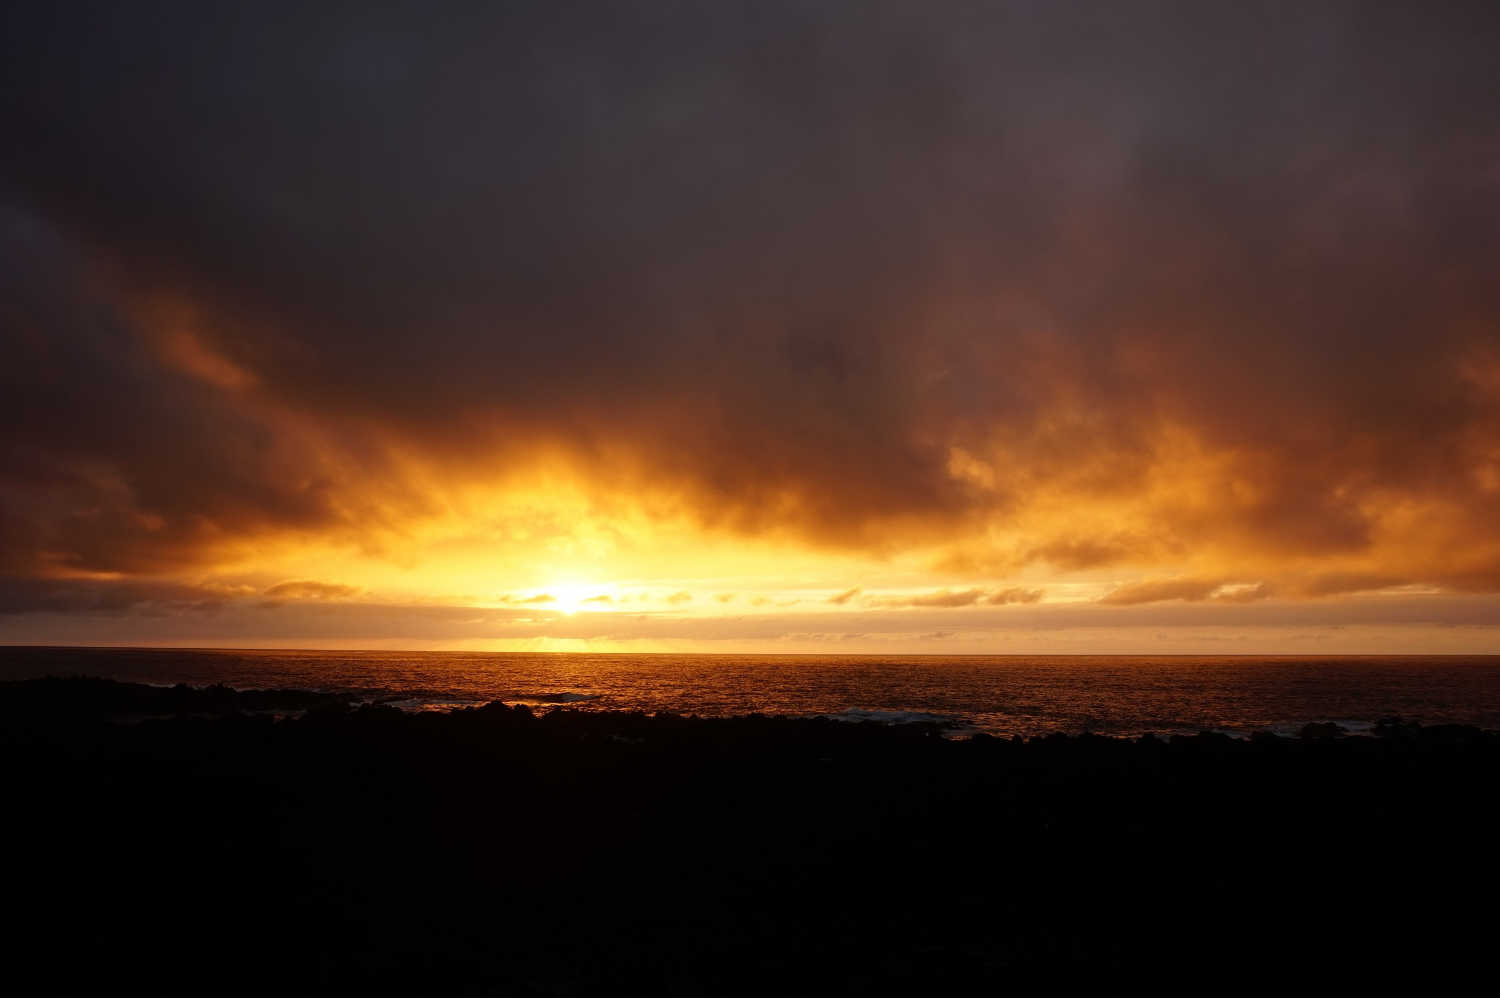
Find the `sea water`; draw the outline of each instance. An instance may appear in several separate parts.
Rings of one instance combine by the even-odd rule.
[[[1290,734],[1306,723],[1332,721],[1355,733],[1390,715],[1427,724],[1458,723],[1500,729],[1500,656],[950,656],[724,655],[123,649],[0,647],[0,681],[52,675],[85,675],[156,684],[224,684],[237,688],[295,688],[346,693],[351,701],[388,703],[405,710],[445,710],[497,700],[548,710],[615,710],[723,716],[766,713],[891,723],[930,720],[957,734],[979,730],[1000,736],[1090,732],[1122,736],[1214,730],[1242,736],[1261,729]]]

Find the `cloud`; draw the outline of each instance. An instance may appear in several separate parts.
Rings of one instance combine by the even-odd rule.
[[[1400,585],[1413,580],[1387,573],[1371,572],[1340,572],[1320,574],[1302,583],[1298,590],[1302,595],[1321,597],[1378,590]]]
[[[629,3],[616,14],[473,6],[436,25],[421,5],[396,3],[353,17],[323,5],[223,19],[208,5],[168,4],[158,17],[121,18],[111,4],[8,3],[0,17],[0,121],[8,140],[0,180],[0,394],[0,571],[24,580],[98,574],[187,579],[280,542],[379,555],[431,518],[466,515],[482,496],[556,473],[623,517],[668,509],[704,532],[880,558],[942,550],[952,600],[1031,562],[1067,574],[1125,565],[1166,581],[1129,583],[1105,601],[1250,599],[1206,581],[1251,578],[1288,597],[1359,592],[1355,577],[1470,591],[1500,590],[1500,415],[1492,236],[1500,220],[1495,176],[1496,22],[1486,5],[1321,5],[1281,19],[1246,8],[878,3],[663,8]]]
[[[1044,595],[1044,591],[1036,588],[1013,587],[990,592],[984,596],[984,603],[993,605],[1036,603],[1041,600]]]
[[[963,607],[975,605],[984,598],[985,592],[981,589],[975,588],[962,591],[940,590],[932,593],[910,596],[872,598],[866,602],[873,606],[894,607]]]
[[[993,606],[1020,603],[1036,603],[1044,595],[1041,590],[1015,587],[997,590],[974,588],[958,591],[944,589],[925,594],[869,598],[865,602],[868,606],[877,607],[943,608],[969,607],[982,604]]]
[[[1275,589],[1266,583],[1240,583],[1192,578],[1149,580],[1118,586],[1100,599],[1100,603],[1119,606],[1135,605],[1165,601],[1200,601],[1209,600],[1234,603],[1246,603],[1268,599]]]
[[[1132,544],[1130,539],[1061,537],[1029,549],[1019,561],[1023,564],[1036,561],[1045,561],[1061,569],[1070,570],[1085,569],[1109,565],[1126,560],[1139,552],[1139,544]]]
[[[1262,582],[1254,584],[1226,584],[1214,592],[1213,599],[1221,601],[1244,603],[1267,599],[1275,593],[1274,588],[1266,583]]]
[[[1101,603],[1116,605],[1130,605],[1172,600],[1198,601],[1207,599],[1223,586],[1222,581],[1197,579],[1168,579],[1164,580],[1152,580],[1120,586],[1101,598]]]
[[[959,592],[943,590],[930,594],[908,598],[907,605],[917,607],[956,607],[973,605],[985,597],[984,591],[976,588]]]
[[[53,614],[155,615],[216,610],[245,594],[216,587],[187,584],[94,579],[39,580],[27,577],[0,576],[0,615]]]
[[[567,615],[525,609],[358,601],[289,601],[277,607],[258,607],[255,596],[209,599],[205,591],[182,588],[152,591],[122,581],[81,581],[41,593],[29,580],[16,589],[0,584],[0,643],[216,644],[239,634],[270,644],[337,644],[345,646],[443,647],[458,641],[513,643],[602,639],[621,642],[723,642],[726,649],[763,649],[787,636],[821,635],[821,645],[855,642],[870,650],[915,648],[923,635],[944,631],[965,639],[965,651],[999,653],[1042,650],[1049,646],[1099,652],[1119,649],[1121,641],[1143,642],[1142,635],[1183,633],[1182,643],[1205,643],[1207,631],[1242,636],[1236,647],[1259,652],[1306,646],[1295,635],[1345,628],[1352,632],[1344,650],[1374,652],[1391,647],[1380,637],[1402,636],[1403,650],[1441,641],[1458,652],[1491,650],[1500,628],[1500,606],[1495,595],[1371,595],[1338,601],[1171,601],[1113,607],[1104,613],[1090,603],[1043,603],[1004,607],[976,606],[895,611],[881,609],[777,611],[715,619],[695,615],[589,614]]]
[[[294,580],[275,584],[264,591],[265,596],[273,600],[322,600],[345,599],[358,595],[361,591],[359,587],[308,580]]]
[[[840,605],[845,605],[861,593],[861,587],[856,586],[829,597],[826,602],[831,604]]]

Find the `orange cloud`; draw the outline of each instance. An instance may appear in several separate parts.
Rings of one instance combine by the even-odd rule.
[[[276,584],[267,588],[264,592],[264,596],[273,600],[336,600],[352,598],[360,593],[360,588],[348,585],[322,582],[311,580],[292,580]]]
[[[521,598],[508,595],[501,598],[503,602],[507,603],[524,604],[546,604],[556,602],[556,597],[548,593],[540,593],[527,597]]]
[[[879,607],[944,608],[968,607],[982,604],[993,606],[1022,603],[1035,603],[1043,597],[1042,590],[1017,587],[997,590],[988,590],[978,587],[960,591],[944,589],[929,593],[914,595],[870,598],[865,601],[868,606]]]
[[[1145,581],[1117,587],[1101,599],[1102,604],[1129,605],[1171,600],[1199,601],[1207,599],[1218,591],[1224,583],[1218,580],[1188,579],[1170,579]]]
[[[1041,600],[1045,593],[1042,589],[1015,587],[988,592],[984,598],[984,603],[991,605],[1020,604],[1035,603]]]

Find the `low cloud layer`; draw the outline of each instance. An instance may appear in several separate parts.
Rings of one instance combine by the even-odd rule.
[[[228,596],[202,591],[126,591],[115,584],[104,598],[98,586],[79,587],[19,606],[13,601],[0,616],[0,643],[57,643],[60,629],[70,643],[384,647],[424,646],[529,649],[640,647],[701,651],[890,652],[1114,652],[1122,649],[1211,653],[1262,652],[1484,652],[1500,638],[1495,597],[1474,595],[1368,596],[1335,601],[1169,601],[1102,608],[1093,604],[1034,603],[891,610],[878,607],[813,611],[771,607],[755,614],[714,617],[585,609],[569,615],[552,609],[334,601],[289,601],[272,605],[250,595]]]
[[[421,546],[426,524],[471,518],[490,493],[567,482],[598,517],[686,520],[703,533],[873,560],[926,551],[932,579],[904,606],[929,610],[1030,602],[1042,575],[1116,581],[1103,603],[1261,604],[1418,584],[1464,593],[1500,592],[1500,118],[1495,5],[1320,4],[1276,12],[1234,4],[770,4],[459,4],[437,21],[424,6],[255,5],[231,16],[203,4],[8,4],[0,22],[0,248],[0,568],[19,603],[61,606],[106,577],[139,587],[96,598],[170,607],[175,589],[278,544],[318,545],[379,561]],[[360,579],[311,582],[257,580],[267,601],[334,602],[366,589]],[[861,607],[855,574],[833,606]]]
[[[869,597],[863,601],[866,606],[877,607],[945,608],[1035,603],[1043,597],[1043,590],[1013,587],[997,590],[974,588],[958,591],[945,589],[934,592],[914,595]]]
[[[306,580],[296,580],[279,583],[266,589],[265,596],[271,599],[310,599],[314,600],[347,599],[358,594],[359,588],[347,585]]]

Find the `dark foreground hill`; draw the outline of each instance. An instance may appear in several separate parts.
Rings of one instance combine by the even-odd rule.
[[[814,992],[1011,992],[1472,991],[1490,971],[1497,882],[1494,803],[1500,736],[1472,729],[1387,723],[1368,739],[1311,729],[1302,739],[1254,738],[944,740],[935,729],[757,717],[714,720],[486,707],[443,715],[346,708],[326,696],[294,692],[174,691],[82,679],[0,684],[0,775],[5,780],[6,973],[44,992]]]

